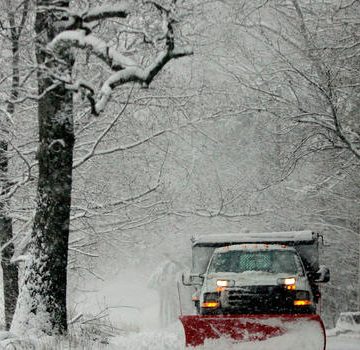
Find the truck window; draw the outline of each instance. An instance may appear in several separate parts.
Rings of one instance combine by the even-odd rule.
[[[205,273],[211,258],[215,249],[215,247],[199,246],[194,246],[192,250],[192,255],[193,253],[192,259],[193,263],[191,272],[195,274],[200,274]]]
[[[299,259],[296,253],[291,251],[272,250],[256,251],[240,251],[235,250],[226,252],[214,254],[209,267],[209,272],[229,272],[240,273],[250,271],[261,271],[271,273],[280,273],[297,274],[302,272],[301,264],[300,264]]]

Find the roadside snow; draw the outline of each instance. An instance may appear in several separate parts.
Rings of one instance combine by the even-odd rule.
[[[153,350],[193,350],[185,347],[185,337],[181,323],[177,322],[166,328],[161,328],[159,320],[159,297],[155,291],[147,288],[150,272],[142,272],[127,270],[116,273],[110,281],[102,282],[98,281],[96,285],[82,285],[83,289],[79,289],[76,298],[77,306],[76,313],[91,314],[96,314],[105,307],[108,313],[112,324],[123,331],[123,335],[119,335],[115,337],[108,337],[110,344],[101,344],[100,340],[96,341],[79,333],[71,335],[69,339],[47,338],[36,339],[26,338],[18,338],[13,334],[6,332],[0,333],[0,348],[23,350],[35,349],[40,350]],[[216,350],[220,349],[233,350],[313,350],[317,348],[316,343],[312,345],[310,336],[312,329],[307,329],[300,335],[289,333],[281,337],[273,338],[263,342],[234,344],[227,340],[208,341],[205,346],[196,347],[196,350]],[[327,350],[360,350],[359,339],[350,338],[345,335],[337,337],[329,337]]]
[[[105,281],[96,280],[91,283],[84,285],[73,293],[70,305],[76,305],[76,314],[98,314],[102,312],[108,314],[109,320],[114,326],[127,332],[136,329],[140,331],[146,331],[160,328],[159,315],[159,300],[156,291],[148,288],[149,272],[143,272],[129,269],[127,270],[120,270]]]
[[[195,348],[185,348],[185,341],[181,324],[179,322],[166,329],[149,331],[144,331],[123,336],[112,338],[110,344],[102,344],[93,342],[89,339],[85,342],[80,340],[80,338],[74,338],[70,340],[62,340],[54,338],[46,338],[33,340],[27,339],[12,338],[12,335],[7,332],[2,332],[0,339],[0,349],[8,349],[27,350],[31,349],[52,350],[144,350],[216,350],[220,349],[233,350],[292,350],[296,349],[307,350],[313,350],[316,348],[309,344],[304,345],[309,333],[297,337],[290,333],[284,336],[270,339],[266,341],[254,343],[250,342],[249,343],[233,344],[227,340],[209,341],[206,345]],[[359,339],[353,339],[345,337],[330,337],[328,340],[327,350],[359,350]]]
[[[247,342],[239,344],[234,343],[226,339],[208,341],[202,346],[196,347],[196,350],[217,350],[220,348],[230,350],[287,350],[294,349],[294,344],[296,344],[296,349],[307,350],[319,349],[319,337],[311,337],[312,325],[309,325],[310,329],[304,329],[304,333],[300,334],[295,334],[291,332],[281,337],[275,337],[262,342]],[[111,350],[119,349],[126,350],[138,349],[139,350],[180,350],[185,349],[185,340],[182,325],[178,323],[165,330],[149,332],[143,332],[113,339],[111,343]]]
[[[169,328],[163,330],[147,332],[142,332],[127,336],[114,338],[107,349],[112,350],[185,350],[185,340],[181,324],[177,323]],[[250,342],[238,344],[234,344],[229,341],[224,339],[215,341],[209,341],[203,346],[196,347],[195,350],[216,350],[220,349],[233,350],[289,350],[297,349],[306,350],[313,350],[317,348],[318,344],[312,342],[310,337],[311,331],[298,335],[290,333],[280,337],[272,338],[262,342]],[[359,350],[359,344],[358,339],[354,339],[343,337],[332,337],[327,340],[327,350]],[[186,348],[190,350],[195,348]]]
[[[341,337],[334,337],[328,338],[328,343],[326,350],[359,350],[360,346],[360,342],[359,339],[349,338],[339,336]]]
[[[180,350],[185,348],[185,341],[183,335],[181,334],[182,330],[182,327],[179,321],[179,323],[172,326],[164,330],[152,331],[131,334],[127,336],[120,336],[112,339],[111,344],[109,350],[152,350]]]
[[[185,341],[181,325],[180,323],[174,325],[170,328],[156,332],[143,332],[125,337],[118,337],[114,339],[108,349],[111,350],[185,350]],[[317,348],[315,344],[309,339],[308,332],[297,336],[291,333],[280,337],[274,338],[261,342],[251,342],[238,344],[234,344],[226,340],[208,341],[206,345],[187,349],[206,350],[217,350],[221,349],[232,350],[291,350],[295,349],[308,350],[313,350]],[[359,350],[360,347],[358,339],[354,339],[343,337],[332,337],[327,340],[327,350]]]

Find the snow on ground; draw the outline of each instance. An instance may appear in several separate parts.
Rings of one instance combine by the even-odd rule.
[[[77,306],[76,311],[72,317],[80,313],[96,315],[103,311],[107,314],[111,323],[118,328],[126,330],[136,330],[140,331],[159,328],[159,299],[155,290],[148,288],[149,273],[136,270],[120,270],[113,276],[105,281],[96,281],[87,285],[84,284],[81,289],[77,291],[70,303]]]
[[[154,331],[147,331],[138,333],[134,333],[126,336],[120,336],[115,338],[111,341],[110,348],[112,350],[146,350],[180,350],[185,348],[185,341],[184,337],[182,333],[182,327],[179,321],[179,323],[166,329]]]
[[[112,342],[112,350],[118,349],[129,350],[135,349],[142,350],[181,350],[185,348],[185,340],[181,324],[179,323],[166,330],[155,332],[146,332],[138,334],[134,334],[126,337],[117,337]],[[217,350],[220,348],[230,350],[258,350],[262,349],[273,350],[288,350],[293,349],[293,344],[294,340],[292,335],[280,337],[271,339],[263,342],[235,344],[225,339],[213,341],[207,341],[205,345],[195,348],[198,350]],[[314,350],[313,346],[304,347],[302,343],[301,350]]]
[[[89,338],[81,338],[80,334],[76,334],[70,339],[65,340],[53,339],[20,339],[6,332],[0,332],[0,350],[9,349],[26,350],[30,349],[43,350],[151,350],[185,350],[185,340],[183,328],[179,321],[166,328],[161,328],[159,320],[159,297],[156,291],[148,288],[150,272],[127,271],[120,271],[109,281],[95,285],[84,285],[82,291],[80,289],[75,301],[77,306],[75,313],[96,314],[105,307],[111,322],[115,327],[125,330],[119,335],[108,338],[110,344],[102,344]],[[203,346],[197,347],[196,350],[216,350],[220,348],[228,350],[291,350],[295,349],[308,350],[315,350],[312,345],[308,343],[310,330],[305,331],[299,336],[290,333],[283,336],[256,343],[248,343],[234,344],[226,340],[209,341]],[[329,337],[327,350],[359,350],[360,338],[354,338],[347,335]]]
[[[356,339],[356,338],[343,337],[341,336],[339,337],[334,337],[328,338],[327,346],[326,350],[359,350],[360,346],[360,337]]]
[[[113,350],[185,350],[185,341],[181,325],[182,324],[178,323],[168,329],[149,332],[143,332],[113,339],[108,349]],[[234,344],[226,340],[211,341],[202,346],[196,348],[196,350],[216,350],[220,349],[233,350],[292,350],[296,349],[307,350],[314,350],[313,344],[308,342],[308,333],[297,336],[291,334],[285,335],[281,337],[273,338],[263,342]],[[359,350],[360,346],[359,338],[337,337],[330,337],[327,341],[327,350]]]
[[[81,344],[76,344],[76,340],[72,340],[71,344],[66,341],[53,340],[49,339],[41,340],[26,340],[16,339],[12,342],[4,338],[0,333],[0,349],[33,350],[117,350],[185,350],[184,340],[180,323],[172,326],[166,329],[153,331],[144,331],[130,334],[126,336],[119,336],[112,339],[110,345],[94,343],[89,341]],[[273,338],[266,341],[255,343],[250,343],[232,344],[225,340],[221,340],[208,343],[204,346],[197,347],[196,350],[216,350],[220,349],[233,350],[292,350],[296,349],[305,350],[315,350],[311,347],[304,348],[302,342],[298,343],[298,338],[289,335],[284,337]],[[359,350],[359,338],[351,338],[343,336],[328,338],[327,350]],[[303,338],[307,337],[306,333]]]
[[[111,321],[117,328],[127,327],[129,333],[110,338],[110,345],[98,345],[92,349],[111,350],[185,350],[184,332],[181,323],[177,322],[165,329],[160,327],[159,312],[159,297],[155,290],[148,288],[151,271],[140,271],[122,270],[109,282],[95,286],[96,292],[82,294],[78,304],[83,306],[84,312],[93,312],[97,308],[107,305]],[[226,340],[208,341],[205,346],[197,347],[196,350],[217,350],[221,348],[228,350],[293,350],[294,348],[304,350],[315,350],[309,338],[310,329],[299,336],[295,334],[288,334],[281,337],[273,338],[263,342],[234,344]],[[327,350],[359,350],[359,339],[355,339],[335,337],[329,337]]]

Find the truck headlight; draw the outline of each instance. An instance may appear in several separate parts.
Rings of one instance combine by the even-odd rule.
[[[296,278],[294,277],[288,277],[286,278],[279,278],[277,281],[278,284],[283,285],[285,289],[290,290],[295,290],[296,288]]]
[[[233,280],[217,280],[216,284],[217,284],[218,287],[231,287],[235,285],[235,281]]]
[[[216,291],[219,292],[223,291],[225,288],[234,286],[235,285],[235,281],[233,280],[217,280],[216,284],[217,286]]]
[[[293,277],[289,277],[291,278],[285,278],[284,281],[284,285],[294,285],[296,283],[296,279]]]

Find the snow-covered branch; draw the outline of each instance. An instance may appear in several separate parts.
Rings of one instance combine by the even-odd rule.
[[[111,5],[107,5],[99,6],[89,10],[84,14],[81,16],[84,22],[88,23],[91,22],[105,19],[110,18],[126,18],[129,14],[129,7],[128,3],[124,2],[125,3]]]
[[[65,31],[61,33],[49,44],[48,48],[53,50],[64,41],[82,49],[91,49],[94,54],[108,65],[115,73],[110,76],[105,82],[102,87],[99,100],[95,106],[94,114],[98,114],[103,111],[112,94],[113,89],[121,85],[131,82],[136,82],[141,83],[148,87],[155,77],[170,60],[186,56],[192,55],[193,51],[191,47],[183,47],[165,50],[159,53],[152,64],[147,67],[142,67],[130,58],[121,54],[102,40],[92,35],[86,35],[86,30],[75,30],[73,31]]]
[[[71,30],[65,31],[56,36],[53,40],[48,46],[49,50],[55,50],[64,43],[69,44],[74,47],[85,49],[90,49],[93,54],[105,62],[111,69],[116,70],[120,70],[130,66],[136,66],[137,64],[130,58],[121,54],[120,52],[109,46],[106,42],[99,38],[91,34],[86,35],[86,30],[82,29],[83,30]]]
[[[125,18],[129,15],[130,7],[128,2],[124,2],[119,4],[105,5],[98,6],[87,10],[80,13],[69,10],[67,7],[63,7],[54,5],[42,6],[38,6],[38,11],[49,11],[56,12],[65,13],[68,18],[66,27],[75,28],[80,28],[83,23],[90,23],[96,21],[112,18]]]
[[[161,52],[150,66],[143,68],[139,66],[135,67],[131,67],[115,73],[103,84],[101,91],[100,98],[96,105],[96,112],[99,113],[103,111],[112,94],[113,89],[118,86],[123,85],[129,82],[136,82],[141,83],[148,87],[155,77],[170,60],[186,56],[193,55],[193,50],[189,47],[185,47]]]
[[[170,60],[194,54],[192,48],[187,46],[179,47],[175,46],[174,30],[173,26],[176,21],[174,17],[174,5],[169,9],[164,8],[154,1],[147,1],[146,3],[156,7],[161,12],[162,20],[162,24],[161,35],[156,35],[156,41],[164,41],[164,47],[149,65],[143,66],[100,38],[92,34],[90,29],[82,25],[82,23],[89,22],[106,18],[117,15],[122,18],[128,13],[125,4],[118,7],[106,7],[102,6],[88,11],[79,17],[80,24],[66,27],[69,29],[60,33],[48,44],[47,48],[55,54],[61,50],[61,48],[70,46],[87,50],[104,62],[113,72],[110,76],[103,84],[101,88],[99,98],[95,101],[94,92],[88,89],[88,98],[92,107],[92,113],[96,115],[103,111],[112,95],[113,90],[119,86],[131,82],[136,82],[146,86],[150,84],[156,76]],[[139,31],[139,35],[144,35],[145,31]],[[88,84],[83,86],[87,88]]]

